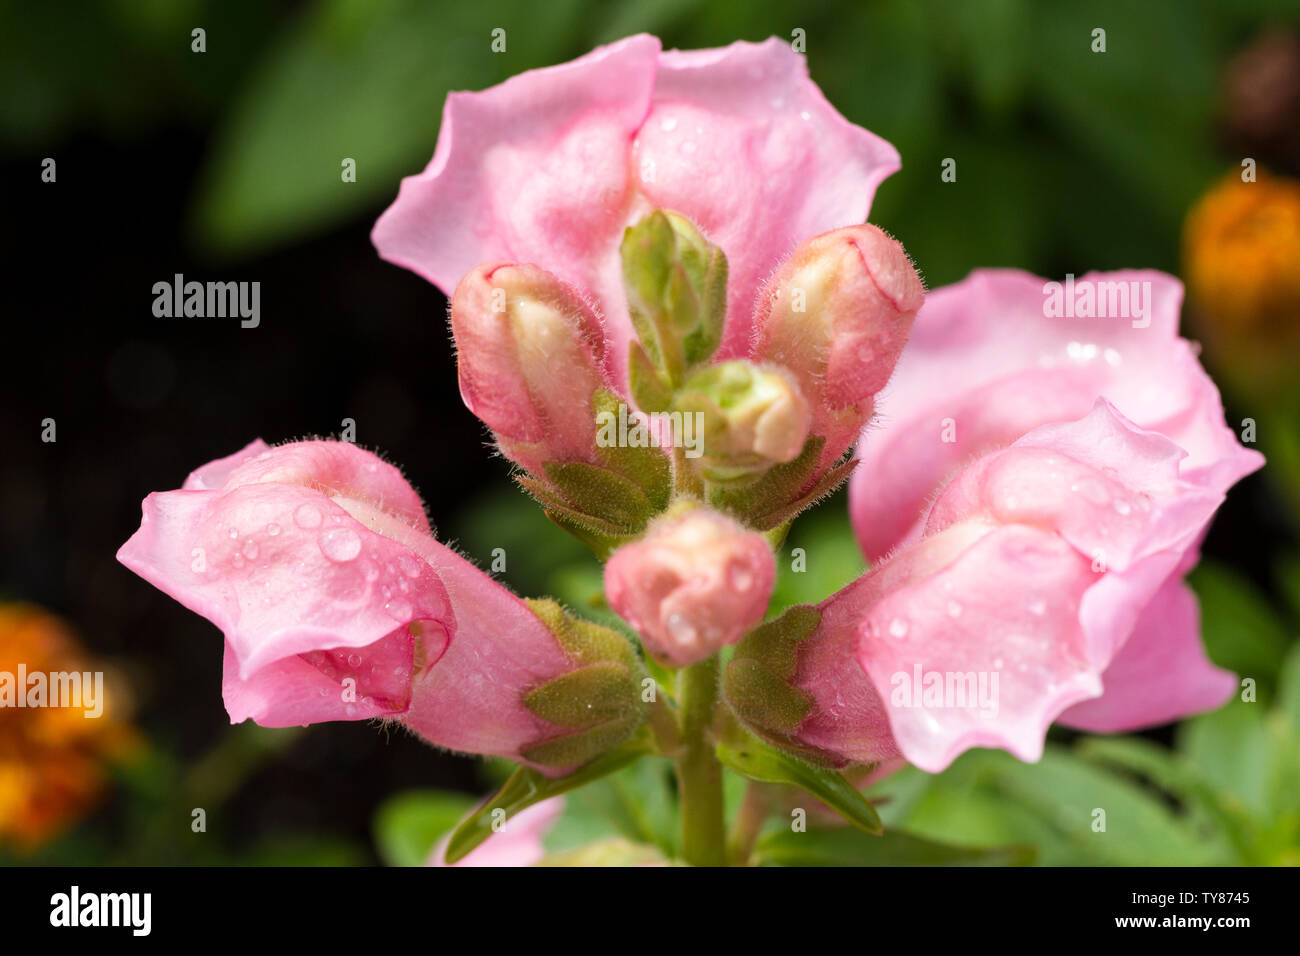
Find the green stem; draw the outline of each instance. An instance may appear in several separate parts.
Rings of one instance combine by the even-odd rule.
[[[704,496],[704,486],[698,475],[693,471],[691,463],[685,456],[684,448],[674,446],[672,450],[674,481],[674,489],[679,496],[685,496],[703,500]]]
[[[713,721],[717,694],[719,667],[718,657],[713,656],[680,671],[678,700],[681,728],[681,744],[676,762],[679,792],[682,833],[681,855],[686,862],[698,866],[720,866],[725,864],[725,830],[721,765],[716,757],[710,732]]]

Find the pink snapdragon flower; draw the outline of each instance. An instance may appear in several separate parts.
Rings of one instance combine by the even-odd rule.
[[[708,657],[724,646],[733,644],[763,619],[776,576],[772,551],[762,535],[748,531],[733,520],[702,507],[681,515],[668,515],[653,523],[644,539],[626,545],[612,555],[605,568],[605,590],[611,606],[639,632],[649,653],[672,666],[685,666]]]
[[[728,256],[727,319],[719,359],[743,356],[749,341],[751,320],[761,284],[799,242],[828,230],[865,222],[876,186],[901,165],[893,146],[841,117],[809,78],[804,58],[779,38],[709,50],[663,51],[657,38],[641,34],[595,50],[572,62],[521,74],[485,91],[449,95],[435,154],[425,171],[404,181],[398,198],[376,224],[372,238],[381,255],[426,277],[450,297],[463,276],[482,262],[514,262],[538,265],[591,301],[604,321],[609,343],[605,358],[614,380],[625,384],[628,346],[633,336],[622,282],[619,248],[624,228],[654,209],[676,210],[700,228]]]
[[[347,442],[307,441],[270,448],[260,441],[193,472],[180,490],[153,493],[144,500],[142,525],[117,554],[122,564],[220,627],[226,637],[223,694],[231,719],[278,727],[341,719],[395,718],[435,745],[472,753],[501,755],[552,770],[566,766],[581,738],[613,738],[636,721],[632,692],[618,697],[617,679],[632,684],[631,648],[608,644],[609,635],[575,634],[555,607],[531,607],[434,538],[419,497],[394,466]],[[534,701],[558,680],[567,681],[575,709],[584,707],[585,675],[592,666],[599,670],[596,704],[607,723],[546,718]]]
[[[1211,665],[1201,650],[1191,595],[1180,580],[1223,493],[1181,470],[1188,455],[1165,436],[1136,427],[1103,398],[1078,421],[1042,425],[1008,446],[978,457],[955,475],[934,500],[917,535],[821,606],[814,630],[799,638],[790,657],[750,652],[742,642],[737,657],[754,660],[794,692],[782,711],[760,716],[759,728],[838,761],[875,762],[898,752],[924,770],[939,771],[972,746],[1001,747],[1030,762],[1040,757],[1047,726],[1074,706],[1091,719],[1068,721],[1107,730],[1159,723],[1220,705],[1236,685],[1234,676]],[[755,682],[739,683],[738,697]]]

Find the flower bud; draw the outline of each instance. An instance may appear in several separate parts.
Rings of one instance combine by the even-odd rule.
[[[780,368],[760,368],[742,359],[705,367],[691,376],[675,398],[674,409],[686,415],[699,414],[703,429],[701,472],[711,481],[724,482],[753,475],[777,463],[790,462],[799,455],[808,436],[811,411],[792,375]]]
[[[726,308],[727,259],[719,247],[708,242],[689,220],[676,213],[658,210],[626,229],[621,248],[624,283],[631,319],[647,356],[671,388],[680,383],[686,369],[710,358],[721,340]]]
[[[766,540],[728,518],[703,508],[694,508],[684,513],[670,513],[652,525],[645,538],[619,549],[605,567],[605,587],[611,606],[640,633],[648,653],[670,666],[684,666],[706,658],[725,645],[733,644],[763,619],[775,578],[775,562]]]
[[[546,462],[595,461],[593,394],[605,385],[603,335],[599,320],[580,296],[551,274],[535,266],[515,264],[484,264],[468,272],[457,287],[451,301],[451,325],[458,353],[459,382],[463,401],[493,432],[504,455],[539,477]]]
[[[902,246],[873,225],[861,225],[828,232],[800,245],[770,281],[756,311],[754,340],[750,355],[756,361],[780,365],[791,370],[813,411],[812,433],[827,438],[826,456],[837,457],[871,416],[874,395],[884,387],[905,344],[925,290]]]

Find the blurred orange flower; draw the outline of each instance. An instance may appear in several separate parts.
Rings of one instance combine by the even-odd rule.
[[[1259,171],[1256,182],[1243,182],[1239,173],[1230,174],[1199,200],[1187,217],[1184,232],[1184,258],[1189,297],[1198,318],[1198,330],[1228,373],[1259,386],[1258,375],[1270,383],[1293,374],[1295,350],[1300,347],[1300,182]]]
[[[125,718],[126,705],[119,694],[105,692],[101,716],[88,716],[85,707],[56,706],[16,707],[16,695],[27,691],[15,681],[21,667],[27,675],[104,670],[87,656],[77,640],[56,617],[30,604],[0,604],[0,686],[8,692],[0,695],[0,845],[9,844],[26,851],[43,844],[85,815],[100,800],[108,785],[108,764],[127,756],[136,746],[136,734]]]

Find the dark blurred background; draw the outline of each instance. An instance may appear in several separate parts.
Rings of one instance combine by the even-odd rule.
[[[1300,4],[1259,0],[1042,3],[1019,0],[776,3],[685,0],[520,3],[395,0],[104,0],[100,2],[0,3],[0,168],[8,226],[1,239],[7,279],[0,476],[0,596],[41,606],[64,621],[88,654],[118,669],[131,697],[135,753],[103,793],[15,859],[375,862],[374,812],[390,795],[415,786],[481,792],[488,780],[476,765],[366,724],[334,723],[292,733],[230,728],[220,699],[220,633],[116,564],[113,554],[139,524],[139,502],[149,491],[177,487],[191,469],[260,437],[270,442],[336,433],[352,418],[357,441],[399,463],[424,496],[440,532],[485,566],[493,546],[513,548],[508,581],[525,594],[589,586],[592,572],[579,547],[546,529],[485,447],[483,429],[459,402],[442,295],[419,277],[378,260],[367,234],[404,175],[421,170],[432,153],[447,90],[488,86],[526,69],[561,62],[631,32],[657,32],[668,46],[703,47],[803,32],[812,75],[838,110],[897,145],[905,168],[881,186],[871,218],[904,242],[932,288],[959,279],[976,266],[1015,266],[1048,276],[1128,266],[1182,272],[1187,213],[1248,156],[1278,177],[1300,174],[1300,57],[1295,40]],[[1241,623],[1240,601],[1290,620],[1296,549],[1297,470],[1267,468],[1232,493],[1207,542],[1206,588],[1229,594],[1223,621]],[[1224,381],[1230,422],[1255,417],[1265,453],[1286,459],[1298,423],[1285,374],[1261,386],[1246,343],[1222,370],[1212,349],[1202,358]],[[179,273],[193,279],[261,282],[261,327],[244,330],[236,319],[155,319],[152,286]],[[209,834],[196,836],[186,825],[192,806],[209,806]],[[1258,669],[1280,666],[1281,646],[1255,647]],[[957,158],[958,182],[940,182],[943,158]],[[341,182],[341,159],[356,159],[356,183]],[[507,52],[491,52],[491,30],[506,29]],[[56,160],[56,182],[41,181],[44,159]],[[55,419],[57,441],[42,442],[43,420]],[[204,29],[206,52],[193,52],[192,29]],[[1106,30],[1106,52],[1092,52],[1096,27]]]

